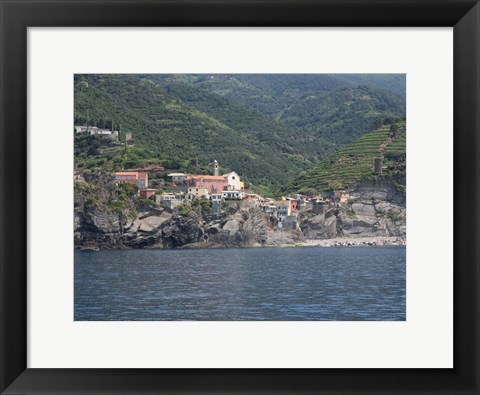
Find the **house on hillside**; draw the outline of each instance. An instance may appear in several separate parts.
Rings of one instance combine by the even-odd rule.
[[[160,204],[165,207],[171,209],[173,209],[182,203],[182,199],[176,198],[178,197],[174,194],[170,193],[163,193],[165,194],[156,195],[155,200],[157,204]]]
[[[115,175],[115,180],[121,182],[129,182],[135,184],[140,188],[148,188],[148,173],[144,172],[116,172]]]
[[[188,174],[180,173],[171,173],[167,176],[172,178],[172,182],[182,182],[186,180],[188,176],[186,175]]]
[[[141,189],[139,192],[141,197],[147,199],[154,195],[156,191],[156,189],[147,188],[145,189]]]
[[[144,172],[138,172],[138,177],[137,184],[139,187],[140,188],[148,188],[148,173]]]
[[[210,196],[209,197],[212,202],[221,202],[223,199],[223,197],[221,193],[219,194],[210,194]]]
[[[107,129],[101,129],[97,127],[93,126],[88,126],[76,125],[75,124],[74,129],[76,133],[87,133],[91,135],[100,135],[109,138],[113,140],[118,140],[118,136],[120,132]]]
[[[200,198],[207,199],[209,198],[209,193],[207,188],[205,188],[189,187],[185,196],[186,201],[187,200],[191,200]]]
[[[291,215],[291,210],[290,201],[286,200],[279,200],[281,201],[276,201],[272,204],[277,207],[277,217],[279,218],[279,222],[285,219],[285,217]]]
[[[260,209],[268,215],[276,217],[277,209],[278,208],[274,205],[269,203],[265,203],[260,206]]]
[[[246,193],[244,197],[244,200],[247,201],[256,202],[260,202],[262,197],[257,194],[250,193]]]
[[[243,198],[244,194],[242,191],[229,190],[227,191],[223,191],[222,194],[222,198],[225,199],[239,199],[239,200]]]
[[[188,177],[185,182],[186,182],[187,186],[191,187],[200,188],[204,188],[208,190],[208,193],[220,193],[227,188],[227,181],[225,177],[221,176],[199,175],[193,175],[195,176]]]

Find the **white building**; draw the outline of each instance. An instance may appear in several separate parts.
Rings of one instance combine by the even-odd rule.
[[[223,198],[222,194],[210,194],[210,200],[212,200],[212,202],[219,202],[223,200]]]
[[[167,208],[172,209],[173,209],[182,203],[182,199],[177,198],[176,195],[169,193],[165,193],[160,195],[156,195],[156,203],[159,204],[163,204],[161,205]]]
[[[160,202],[175,200],[176,198],[177,197],[173,194],[169,193],[163,193],[165,194],[160,194],[156,196],[156,199],[157,203],[162,203]]]
[[[97,127],[93,126],[87,126],[75,125],[74,128],[76,133],[87,133],[87,132],[91,135],[102,135],[102,136],[110,138],[114,140],[118,140],[118,136],[119,132],[118,131],[114,131],[107,129],[101,129]]]
[[[171,177],[173,182],[181,182],[186,180],[187,176],[187,174],[181,173],[171,173],[167,175],[170,177]]]
[[[223,191],[222,194],[222,198],[225,199],[243,199],[244,195],[245,194],[241,191],[237,190],[231,190],[227,191]]]
[[[230,172],[232,173],[225,174],[222,176],[226,178],[227,182],[227,189],[230,191],[240,191],[241,189],[241,183],[239,175],[235,172]]]

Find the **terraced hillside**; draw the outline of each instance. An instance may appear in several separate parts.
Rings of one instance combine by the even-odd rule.
[[[306,171],[301,173],[299,177],[289,183],[285,188],[285,192],[297,192],[301,193],[318,191],[319,192],[352,187],[358,181],[376,176],[374,169],[374,162],[376,158],[382,159],[383,166],[382,175],[393,175],[405,171],[406,145],[406,125],[404,121],[390,125],[386,125],[361,137],[353,143],[337,151],[322,161],[316,166]]]

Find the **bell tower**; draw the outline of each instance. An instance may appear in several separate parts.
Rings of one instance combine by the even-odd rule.
[[[214,160],[213,165],[213,174],[214,176],[218,176],[219,172],[218,174],[218,164],[217,160]]]

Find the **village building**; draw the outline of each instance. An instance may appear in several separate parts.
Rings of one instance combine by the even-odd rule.
[[[277,216],[279,223],[285,221],[286,217],[291,215],[292,214],[291,205],[291,201],[289,200],[281,200],[273,202],[273,205],[277,207]]]
[[[173,182],[182,182],[186,180],[188,176],[186,175],[188,174],[180,173],[171,173],[167,175],[170,177],[171,177]]]
[[[189,187],[185,196],[186,201],[187,200],[191,200],[201,198],[209,199],[209,193],[207,188],[205,188]]]
[[[231,172],[222,176],[225,177],[227,181],[227,189],[231,191],[241,191],[240,178],[236,172]]]
[[[302,200],[300,204],[298,207],[300,211],[308,211],[313,209],[313,202],[311,201],[306,200]]]
[[[178,197],[174,194],[170,193],[163,193],[165,194],[156,195],[155,200],[157,204],[160,204],[165,207],[171,209],[173,209],[182,203],[182,199],[176,198]]]
[[[140,188],[148,188],[148,173],[144,172],[116,172],[115,175],[115,180],[121,182],[129,182],[135,184]]]
[[[296,211],[298,207],[298,203],[297,199],[289,197],[287,197],[286,200],[290,202],[291,213]]]
[[[221,202],[223,199],[223,197],[221,193],[219,194],[210,194],[210,200],[212,200],[214,202]]]
[[[245,194],[241,191],[227,190],[229,191],[223,191],[222,194],[223,199],[242,199],[244,195]]]
[[[272,204],[262,204],[260,207],[261,210],[267,214],[271,216],[275,216],[276,217],[277,210],[277,206],[276,206]]]
[[[349,196],[348,192],[345,190],[334,190],[333,193],[333,199],[335,203],[342,205],[346,204],[348,202]]]
[[[148,173],[144,172],[138,172],[138,175],[137,184],[139,187],[140,188],[148,188]]]
[[[186,182],[187,186],[191,187],[200,188],[204,188],[208,190],[208,193],[219,193],[223,191],[223,190],[227,188],[227,180],[222,176],[198,175],[193,175],[195,176],[188,177],[185,182]]]
[[[119,131],[114,131],[107,129],[101,129],[97,127],[93,126],[87,126],[75,125],[74,128],[76,133],[87,133],[91,135],[99,135],[110,138],[110,139],[114,140],[118,140]]]
[[[176,195],[171,193],[163,193],[165,194],[160,194],[156,196],[156,201],[157,203],[161,203],[165,201],[169,201],[174,200],[176,199]]]
[[[213,161],[213,175],[197,175],[187,176],[185,180],[186,185],[190,187],[201,188],[206,188],[209,194],[219,194],[226,190],[231,191],[243,191],[243,183],[241,183],[239,175],[235,172],[228,173],[222,176],[218,175],[219,169],[218,161]]]
[[[244,199],[246,201],[256,202],[260,202],[261,200],[261,196],[257,194],[250,193],[246,193],[248,194],[245,194]]]
[[[141,197],[147,199],[154,195],[155,195],[156,189],[147,188],[145,189],[141,189],[139,192]]]

